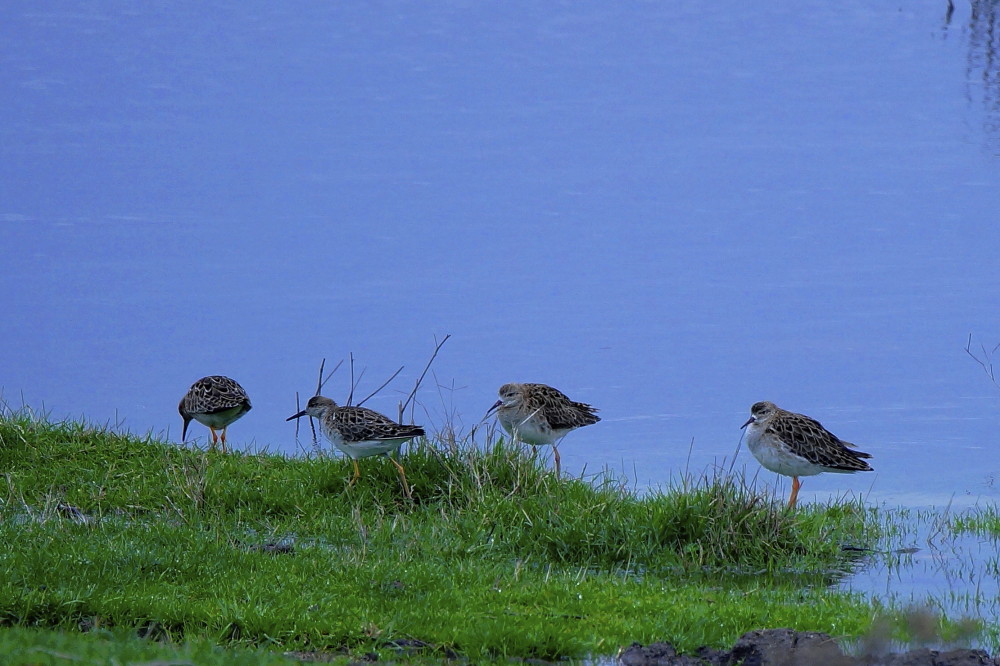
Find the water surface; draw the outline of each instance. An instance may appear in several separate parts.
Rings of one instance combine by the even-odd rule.
[[[803,500],[860,493],[874,503],[926,506],[994,499],[1000,392],[963,350],[969,338],[990,348],[999,341],[1000,119],[993,6],[929,1],[898,4],[877,2],[678,5],[674,4],[397,2],[287,7],[251,1],[170,7],[114,2],[45,5],[12,2],[0,10],[0,228],[3,234],[3,398],[69,416],[180,436],[176,402],[195,378],[217,372],[237,378],[250,392],[255,408],[229,431],[236,447],[294,453],[295,392],[312,393],[319,361],[354,357],[365,395],[403,364],[403,374],[367,405],[393,414],[440,337],[451,334],[419,396],[415,419],[434,428],[477,423],[506,381],[543,381],[600,408],[604,421],[569,436],[561,448],[564,469],[576,474],[611,467],[643,487],[665,483],[685,467],[698,471],[733,454],[750,404],[763,398],[815,417],[874,456],[875,474],[809,478]],[[341,401],[349,394],[349,373],[340,370],[325,391]],[[739,463],[758,469],[744,447]]]

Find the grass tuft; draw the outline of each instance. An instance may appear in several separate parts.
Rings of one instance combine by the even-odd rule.
[[[429,656],[459,653],[476,660],[511,656],[549,658],[612,653],[632,641],[670,640],[682,648],[727,644],[751,627],[784,626],[858,636],[867,628],[873,612],[860,598],[824,587],[852,567],[842,545],[873,543],[879,529],[861,505],[808,506],[792,512],[741,478],[716,471],[640,496],[607,472],[590,479],[556,479],[532,449],[498,439],[485,444],[419,441],[403,457],[414,499],[405,498],[395,468],[383,458],[361,460],[362,478],[350,487],[351,461],[320,455],[293,459],[281,455],[205,452],[73,422],[52,423],[24,409],[0,417],[0,466],[6,477],[0,540],[17,546],[0,551],[0,623],[66,629],[117,627],[171,641],[206,640],[226,646],[308,651],[396,654],[403,643]]]

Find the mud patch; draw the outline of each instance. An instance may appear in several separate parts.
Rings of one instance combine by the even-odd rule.
[[[902,653],[854,656],[844,654],[834,639],[827,634],[816,632],[799,632],[789,629],[753,630],[742,635],[729,651],[701,647],[693,654],[679,655],[670,643],[655,643],[645,646],[635,643],[619,652],[618,659],[623,666],[808,666],[814,665],[841,666],[1000,666],[1000,661],[992,658],[982,650],[962,649],[939,651],[922,648]]]

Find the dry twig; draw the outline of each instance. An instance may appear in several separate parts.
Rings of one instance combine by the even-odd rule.
[[[433,353],[427,363],[423,371],[417,380],[412,390],[404,403],[400,406],[399,413],[400,422],[402,421],[403,415],[410,402],[415,396],[423,380],[440,350],[445,343],[452,335],[446,334],[440,342],[437,342]],[[412,413],[411,418],[412,421]]]
[[[972,335],[970,332],[965,351],[977,364],[979,364],[994,386],[1000,389],[1000,384],[997,380],[993,365],[992,357],[1000,347],[1000,342],[990,350],[987,350],[984,345],[980,344],[980,348],[982,353],[982,358],[977,357],[971,350],[972,339]]]
[[[329,374],[327,374],[324,378],[323,373],[325,365],[325,358],[323,358],[321,364],[319,371],[319,376],[317,390],[315,395],[320,395],[323,387],[343,363],[343,359],[341,359]]]
[[[384,388],[397,376],[398,376],[405,366],[400,366],[381,386],[362,400],[356,404],[357,406],[361,406],[368,400],[380,392]]]
[[[354,362],[353,351],[350,355],[351,383],[351,387],[349,395],[346,402],[347,407],[353,405],[353,399],[354,393],[365,373],[366,368],[362,369],[356,380],[354,374]]]

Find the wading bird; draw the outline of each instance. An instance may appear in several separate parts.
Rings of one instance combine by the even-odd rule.
[[[573,401],[560,391],[545,384],[533,383],[507,383],[498,390],[499,400],[487,411],[487,416],[495,410],[502,427],[516,439],[534,446],[549,445],[553,446],[556,477],[560,476],[560,457],[557,444],[572,430],[600,421],[595,408],[587,404]]]
[[[182,443],[186,438],[186,431],[192,419],[209,427],[212,437],[211,450],[221,441],[222,453],[227,453],[226,440],[226,428],[251,410],[252,406],[245,390],[237,382],[230,378],[216,375],[204,377],[195,382],[181,400],[178,409],[183,420]],[[216,431],[221,429],[221,438]]]
[[[332,399],[318,395],[310,398],[305,409],[289,417],[287,422],[307,415],[318,419],[324,434],[336,448],[353,460],[354,474],[349,485],[353,485],[361,475],[357,459],[378,455],[387,455],[398,450],[402,443],[426,433],[421,426],[400,424],[379,413],[367,408],[354,406],[338,406]],[[403,466],[390,457],[388,458],[399,472],[405,494],[411,496]]]
[[[748,448],[762,466],[781,475],[792,477],[792,489],[788,504],[790,508],[795,506],[801,483],[798,477],[816,475],[824,472],[845,473],[873,470],[865,460],[871,458],[870,454],[856,450],[853,444],[841,440],[826,429],[817,421],[807,416],[783,410],[770,402],[762,401],[751,406],[751,418],[740,428],[747,428],[747,440]]]

